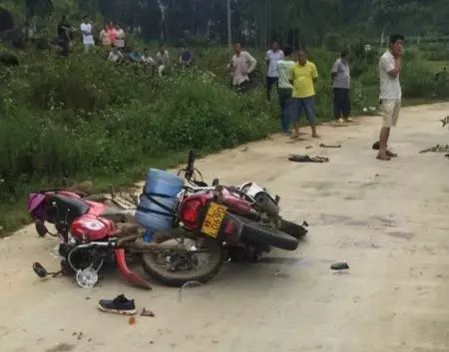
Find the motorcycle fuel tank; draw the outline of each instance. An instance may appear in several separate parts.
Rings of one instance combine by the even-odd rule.
[[[113,222],[109,220],[97,217],[97,216],[89,214],[80,217],[73,222],[71,226],[71,232],[72,236],[81,241],[95,241],[102,240],[106,238],[115,231],[115,226]]]

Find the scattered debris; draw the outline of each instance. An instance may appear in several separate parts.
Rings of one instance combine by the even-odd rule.
[[[310,145],[309,145],[304,148],[306,149],[311,149],[314,147]]]
[[[342,145],[340,144],[336,145],[332,145],[320,144],[320,147],[323,148],[329,148],[338,149],[342,147]]]
[[[310,163],[324,163],[329,162],[329,158],[325,157],[318,157],[320,156],[315,157],[311,157],[308,155],[290,155],[289,158],[289,160],[293,162]]]
[[[154,343],[154,341],[151,340],[150,343],[152,346]]]
[[[201,282],[197,281],[190,281],[186,283],[179,289],[179,293],[178,300],[181,304],[182,302],[182,298],[183,290],[187,288],[195,288],[199,287],[203,285]]]
[[[145,308],[143,308],[141,314],[139,315],[146,317],[155,317],[155,313],[152,311],[148,310]]]
[[[128,321],[129,325],[134,325],[136,324],[136,320],[135,317],[130,317]]]
[[[243,147],[241,150],[241,152],[245,152],[249,150],[249,148],[247,147]]]
[[[84,300],[90,300],[92,298],[88,296],[84,298],[86,299]]]
[[[443,126],[444,127],[449,124],[449,116],[446,116],[446,117],[440,120],[442,122]]]
[[[79,331],[81,332],[76,332],[76,331],[72,333],[72,337],[73,336],[77,338],[77,340],[81,340],[82,339],[84,335],[83,332]]]
[[[345,262],[340,262],[342,263],[336,263],[331,265],[331,269],[337,271],[342,270],[346,270],[350,269],[349,264]]]
[[[75,346],[65,343],[60,343],[52,348],[46,349],[46,352],[68,352],[73,350]]]
[[[92,338],[89,338],[88,341],[89,343],[92,342]]]
[[[444,145],[439,145],[439,144],[435,146],[424,150],[420,151],[421,154],[430,152],[437,153],[449,153],[449,146],[448,144]]]

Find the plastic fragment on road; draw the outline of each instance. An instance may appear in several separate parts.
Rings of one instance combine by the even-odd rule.
[[[349,263],[343,262],[339,263],[335,263],[331,265],[331,269],[336,271],[343,270],[349,270],[350,268],[348,264]]]

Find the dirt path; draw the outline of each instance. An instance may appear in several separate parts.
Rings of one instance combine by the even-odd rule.
[[[311,226],[310,236],[297,253],[274,252],[262,263],[255,265],[227,264],[215,280],[202,288],[184,290],[181,301],[178,290],[157,286],[150,293],[132,288],[112,273],[93,290],[78,289],[68,278],[39,282],[31,271],[31,263],[36,259],[49,267],[57,268],[57,261],[50,253],[56,242],[49,238],[39,239],[30,228],[0,242],[0,352],[25,351],[172,351],[195,352],[207,351],[264,352],[316,351],[373,352],[445,352],[449,350],[449,310],[447,300],[449,293],[449,178],[449,162],[442,155],[417,153],[422,149],[441,143],[448,143],[449,132],[439,125],[438,120],[448,112],[449,104],[404,109],[399,130],[393,132],[393,144],[401,158],[390,163],[377,162],[370,147],[378,132],[379,118],[364,118],[359,124],[345,128],[324,127],[320,131],[326,143],[343,143],[343,149],[325,150],[318,148],[319,141],[306,140],[291,145],[284,136],[213,155],[197,164],[209,179],[219,177],[226,183],[239,183],[251,178],[281,195],[284,217],[294,221],[308,220]],[[102,314],[95,309],[97,299],[114,296],[122,292],[136,299],[137,305],[156,311],[157,318],[137,318],[137,323],[131,327],[125,317]],[[286,161],[288,153],[305,153],[329,156],[329,164],[297,164]],[[351,271],[343,275],[332,273],[328,268],[334,261],[349,261]]]

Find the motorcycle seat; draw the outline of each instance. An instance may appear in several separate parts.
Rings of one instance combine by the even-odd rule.
[[[72,223],[75,219],[85,214],[89,211],[89,205],[82,200],[55,194],[49,198],[49,203],[47,215],[48,215],[48,221],[53,223],[57,223],[63,221],[67,221],[68,224]]]

